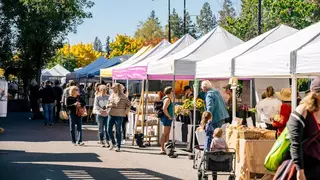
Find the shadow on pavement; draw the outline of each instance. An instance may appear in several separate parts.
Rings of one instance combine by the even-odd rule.
[[[68,123],[59,123],[52,126],[43,126],[43,120],[33,120],[29,119],[31,113],[9,113],[7,118],[0,118],[0,127],[4,127],[5,131],[4,133],[0,134],[0,141],[15,141],[38,142],[61,141],[71,141],[70,132]],[[97,131],[92,129],[88,130],[85,125],[83,129],[83,141],[97,141],[98,139]],[[92,127],[91,125],[88,127]]]
[[[146,179],[169,179],[176,180],[177,178],[145,169],[137,168],[104,168],[80,166],[59,165],[45,164],[45,162],[56,161],[81,162],[97,162],[97,156],[93,153],[84,153],[76,154],[78,153],[62,154],[34,153],[27,153],[23,151],[0,151],[0,179],[13,180],[23,180],[27,179],[38,180],[59,180],[78,179],[95,180],[114,179],[118,180],[127,179],[137,179],[141,180]],[[37,164],[31,162],[42,162]]]
[[[0,150],[0,157],[12,162],[18,161],[19,162],[103,162],[97,157],[99,157],[97,154],[93,153],[38,153],[21,151],[9,150]]]

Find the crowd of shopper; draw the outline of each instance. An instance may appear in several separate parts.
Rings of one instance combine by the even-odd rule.
[[[81,146],[84,145],[82,135],[83,114],[80,113],[80,110],[88,110],[87,116],[95,115],[95,118],[99,128],[98,135],[99,142],[102,147],[109,147],[112,151],[116,146],[116,151],[120,152],[121,145],[126,137],[126,124],[128,121],[127,116],[131,107],[131,103],[127,96],[125,88],[122,84],[114,83],[112,87],[108,84],[104,83],[89,84],[87,87],[83,84],[79,84],[74,81],[70,81],[66,84],[60,86],[59,81],[52,82],[46,81],[39,86],[35,80],[32,80],[29,94],[32,112],[33,112],[33,119],[38,119],[40,117],[40,104],[42,104],[44,124],[46,126],[51,126],[60,121],[60,111],[67,111],[69,122],[71,139],[73,144]],[[116,138],[114,137],[114,133],[116,134]]]

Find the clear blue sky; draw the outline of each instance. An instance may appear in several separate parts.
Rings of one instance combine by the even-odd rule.
[[[70,43],[72,44],[81,43],[89,43],[93,42],[96,36],[104,43],[107,36],[110,36],[112,40],[117,34],[122,34],[133,35],[140,21],[146,20],[149,16],[152,10],[155,10],[157,16],[162,24],[165,25],[168,19],[168,0],[98,0],[93,0],[95,3],[94,7],[90,9],[94,17],[90,19],[85,19],[83,24],[79,26],[76,34],[69,34]],[[221,9],[223,0],[187,0],[187,10],[191,15],[199,15],[202,6],[205,2],[209,2],[212,10],[216,14]],[[171,0],[171,9],[175,8],[181,17],[183,14],[183,0]],[[238,14],[240,11],[240,0],[232,0],[232,1]],[[195,16],[191,19],[195,21]]]

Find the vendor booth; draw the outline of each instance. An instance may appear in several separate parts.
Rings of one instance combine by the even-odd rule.
[[[305,28],[279,40],[266,45],[258,49],[242,54],[231,61],[229,60],[230,77],[245,78],[270,78],[292,78],[292,105],[294,109],[296,105],[296,95],[297,89],[296,78],[305,75],[314,75],[319,73],[319,70],[310,70],[314,72],[308,72],[304,65],[300,70],[297,63],[304,64],[303,58],[299,59],[298,53],[304,54],[309,50],[309,55],[313,45],[318,43],[320,36],[320,22]],[[237,149],[237,166],[236,171],[237,179],[242,179],[247,180],[254,174],[264,174],[266,179],[272,175],[272,173],[264,169],[264,160],[268,153],[271,149],[275,141],[274,132],[254,127],[246,127],[237,125],[240,120],[233,118],[233,125],[228,128],[226,132],[228,146]],[[315,66],[318,62],[310,62],[311,65]],[[204,64],[202,68],[197,69],[197,71],[203,71]],[[235,80],[230,83],[236,85]],[[283,86],[287,86],[288,84],[283,84]],[[298,70],[300,74],[296,73]],[[200,74],[202,72],[196,72]]]
[[[177,80],[194,80],[195,70],[195,64],[196,62],[220,53],[236,46],[244,42],[242,41],[222,28],[218,26],[207,34],[195,42],[184,49],[172,55],[149,64],[148,67],[148,80],[173,80],[174,82]],[[196,122],[196,119],[199,119],[201,115],[197,116],[197,112],[201,111],[199,108],[199,111],[192,112],[186,114],[185,115],[183,111],[184,116],[193,116],[194,121],[187,125],[186,127],[183,122],[175,122],[180,119],[177,118],[176,117],[172,127],[173,128],[172,139],[187,139],[184,137],[176,137],[176,135],[183,134],[193,134],[191,130],[192,124]],[[183,102],[176,93],[174,100],[176,102]],[[189,131],[186,133],[181,133],[182,129]],[[188,106],[187,111],[193,108],[193,106]],[[182,128],[180,129],[176,129],[176,124]],[[189,138],[188,142],[191,143],[191,138]],[[175,90],[175,83],[173,83],[173,87]]]
[[[71,72],[69,71],[59,64],[55,65],[53,68],[49,69],[46,69],[42,71],[41,77],[41,81],[50,80],[59,80],[64,77],[69,73]]]

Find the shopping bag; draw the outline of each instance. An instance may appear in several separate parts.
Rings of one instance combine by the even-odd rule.
[[[68,120],[69,118],[67,112],[63,109],[65,108],[62,108],[59,113],[59,116],[61,120]]]
[[[286,157],[288,153],[290,147],[289,132],[287,128],[286,127],[276,141],[271,150],[268,154],[265,159],[264,166],[267,170],[272,172],[276,172],[278,168],[284,160]]]
[[[76,110],[76,114],[81,117],[83,117],[87,116],[87,111],[85,107],[77,107]]]
[[[296,167],[292,160],[290,159],[282,162],[282,163],[279,167],[274,176],[273,180],[292,180],[296,179]]]

